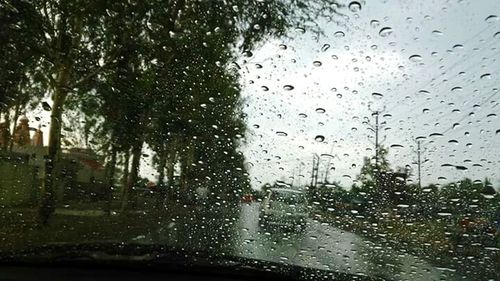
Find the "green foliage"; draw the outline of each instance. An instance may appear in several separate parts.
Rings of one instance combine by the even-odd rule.
[[[482,218],[492,217],[496,209],[500,204],[500,195],[493,190],[488,178],[484,182],[480,181],[473,181],[468,178],[467,178],[455,183],[450,183],[442,187],[439,193],[439,200],[440,212],[450,213],[457,218],[459,217]]]
[[[10,58],[2,61],[2,68],[9,70],[0,76],[0,89],[6,91],[2,97],[0,110],[10,110],[15,99],[19,105],[20,97],[11,90],[16,87],[21,88],[16,93],[23,93],[22,106],[49,91],[53,101],[51,120],[48,169],[57,164],[57,153],[61,145],[61,137],[67,135],[62,145],[69,146],[81,144],[106,154],[112,151],[127,153],[133,147],[139,147],[146,141],[161,159],[169,158],[182,164],[182,185],[193,189],[195,185],[209,184],[213,192],[233,197],[250,189],[243,156],[238,150],[245,134],[238,75],[230,66],[242,50],[250,57],[252,49],[266,38],[285,35],[288,28],[300,24],[315,32],[320,31],[315,22],[320,16],[331,16],[338,8],[334,1],[276,1],[268,2],[255,0],[195,1],[174,0],[132,1],[79,0],[73,1],[36,0],[32,1],[4,1],[0,16],[9,24],[1,32],[2,56]],[[52,182],[49,169],[45,183],[46,205],[52,200]],[[71,112],[81,115],[63,124]],[[36,92],[28,89],[44,89]]]

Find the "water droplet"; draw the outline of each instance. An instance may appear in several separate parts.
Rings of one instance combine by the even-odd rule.
[[[458,144],[459,143],[458,140],[452,139],[453,140],[449,140],[448,143],[453,144]]]
[[[315,111],[318,113],[324,113],[327,111],[323,108],[317,108]]]
[[[264,67],[260,64],[255,64],[255,66],[257,69],[261,69]]]
[[[42,108],[46,111],[51,111],[52,109],[49,103],[45,102],[42,102]]]
[[[279,136],[284,136],[282,137],[287,136],[289,135],[287,133],[282,131],[279,131],[275,133]]]
[[[498,32],[497,32],[492,36],[495,38],[500,38],[500,31]]]
[[[248,51],[244,51],[243,54],[245,57],[252,57],[253,55],[253,53],[252,52],[247,50]]]
[[[266,86],[261,86],[261,89],[264,91],[269,91],[269,88]]]
[[[465,48],[464,47],[464,46],[460,44],[457,44],[452,47],[452,48],[456,50],[461,49]]]
[[[433,35],[438,36],[442,36],[443,34],[441,31],[437,30],[433,30],[432,33]]]
[[[254,124],[253,127],[257,129],[260,128],[260,125],[256,124]]]
[[[371,94],[373,95],[372,96],[377,99],[379,99],[383,98],[383,94],[375,92]]]
[[[327,51],[330,47],[330,44],[324,44],[321,49],[322,53],[323,52]]]
[[[499,17],[495,15],[489,15],[489,16],[485,18],[485,21],[488,23],[493,23],[499,20]]]
[[[284,85],[283,88],[284,90],[289,91],[293,90],[294,88],[294,86],[290,85]]]
[[[468,170],[468,168],[464,166],[457,165],[454,167],[458,170]]]
[[[484,73],[486,74],[482,74],[480,77],[480,79],[491,79],[491,74],[489,73]]]
[[[372,28],[376,28],[380,26],[380,22],[377,20],[372,20],[370,21],[370,25]]]
[[[422,113],[428,113],[430,111],[429,108],[424,108],[422,111]]]
[[[300,33],[304,34],[306,30],[304,29],[306,28],[300,27],[296,27],[295,30]]]
[[[450,90],[453,92],[459,92],[463,90],[463,88],[458,86],[454,87]]]
[[[280,44],[279,47],[280,49],[285,50],[287,49],[287,45],[283,44]]]
[[[337,57],[339,56],[335,55],[330,56],[332,57],[332,59],[336,60],[339,58]]]
[[[318,135],[315,137],[315,141],[319,142],[323,142],[325,139],[326,138],[322,135]]]
[[[432,133],[428,136],[431,137],[441,137],[444,135],[441,133]]]
[[[410,61],[414,62],[418,62],[422,61],[422,57],[420,55],[416,54],[415,55],[411,55],[409,58]]]
[[[390,27],[382,27],[384,28],[380,29],[379,34],[382,37],[386,37],[390,35],[393,31],[394,30]]]
[[[352,12],[358,12],[360,11],[362,7],[360,2],[356,1],[352,1],[348,6],[349,10]]]
[[[334,33],[334,36],[338,38],[341,38],[345,36],[345,33],[342,31],[338,31]]]
[[[497,114],[493,113],[488,114],[486,117],[489,118],[496,118],[497,116]]]
[[[232,62],[231,65],[232,66],[239,70],[241,69],[241,66],[236,62]]]
[[[404,148],[404,146],[400,144],[392,144],[391,143],[390,148]]]
[[[314,61],[313,64],[314,66],[319,67],[323,64],[322,63],[321,61]]]
[[[301,113],[300,112],[299,117],[303,118],[307,118],[307,115],[305,113]]]

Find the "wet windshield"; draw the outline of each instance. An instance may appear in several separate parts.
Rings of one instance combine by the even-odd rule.
[[[407,1],[259,0],[195,1],[186,0],[118,1],[1,0],[0,5],[0,235],[0,261],[6,252],[28,258],[40,255],[40,246],[91,244],[92,249],[120,250],[111,245],[145,245],[182,249],[184,258],[206,252],[222,255],[215,259],[234,257],[286,266],[290,265],[393,280],[500,280],[500,90],[500,0]],[[123,256],[145,253],[132,247]],[[286,202],[272,207],[272,200]]]
[[[284,190],[274,190],[271,192],[270,201],[275,201],[282,202],[290,205],[303,204],[305,203],[305,199],[303,195],[299,192],[288,191]]]

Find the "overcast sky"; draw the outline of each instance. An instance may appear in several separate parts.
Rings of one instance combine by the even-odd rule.
[[[298,29],[291,31],[292,39],[270,41],[256,51],[253,57],[242,63],[245,105],[250,130],[244,151],[248,161],[254,186],[277,180],[290,181],[293,174],[298,184],[298,169],[302,170],[301,184],[309,181],[313,153],[331,153],[337,156],[331,163],[329,178],[350,186],[359,172],[363,157],[374,155],[373,145],[368,138],[372,134],[363,123],[367,117],[373,122],[369,108],[383,111],[380,121],[386,123],[380,133],[385,146],[389,147],[391,164],[395,166],[411,165],[416,174],[415,138],[423,135],[422,169],[423,183],[444,183],[467,176],[473,179],[489,177],[499,184],[500,134],[498,97],[500,45],[500,24],[496,12],[500,11],[500,1],[371,1],[361,2],[361,10],[354,12],[346,8],[337,23],[320,22],[326,34],[318,38],[316,34]],[[322,143],[314,140],[320,135],[326,137]],[[468,170],[461,170],[447,164],[462,166]],[[325,157],[323,162],[325,170],[329,159]],[[444,136],[430,137],[435,132]],[[294,86],[293,90],[287,90],[286,85]]]

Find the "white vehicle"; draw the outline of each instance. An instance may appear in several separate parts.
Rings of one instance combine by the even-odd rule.
[[[308,215],[307,201],[304,193],[296,190],[283,188],[271,188],[262,202],[260,213],[260,225],[264,226],[273,225],[283,226],[293,228],[298,226],[302,229],[305,228]]]

